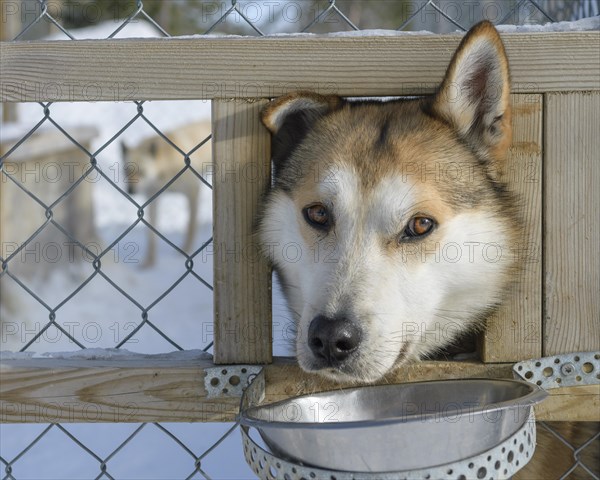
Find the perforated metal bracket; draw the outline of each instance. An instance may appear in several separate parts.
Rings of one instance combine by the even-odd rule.
[[[537,385],[545,389],[575,386],[600,384],[600,352],[578,352],[528,360],[517,363],[513,366],[513,371],[516,377]]]
[[[205,387],[207,394],[207,398],[229,397],[240,398],[244,390],[262,370],[262,366],[252,365],[228,365],[224,366],[206,368],[206,375],[204,381]]]

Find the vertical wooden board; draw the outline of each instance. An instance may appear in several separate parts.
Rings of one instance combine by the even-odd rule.
[[[260,122],[260,111],[266,102],[262,100],[249,102],[237,99],[232,101],[216,100],[212,102],[213,128],[213,174],[214,286],[215,329],[214,342],[214,362],[222,364],[247,363],[270,363],[272,358],[271,308],[271,277],[270,268],[259,252],[253,229],[261,198],[270,181],[270,135]]]
[[[506,167],[503,176],[509,187],[518,196],[521,216],[524,222],[523,235],[511,253],[517,255],[522,268],[516,282],[511,288],[505,304],[489,318],[486,330],[481,339],[480,346],[480,354],[484,362],[513,362],[529,358],[535,358],[541,356],[542,302],[542,238],[542,123],[543,95],[521,94],[512,96],[513,118],[513,141],[509,151]]]
[[[0,0],[0,40],[4,42],[12,40],[19,34],[22,29],[21,19],[24,15],[20,14],[21,5],[16,2],[9,2],[9,0]],[[2,105],[2,122],[14,122],[18,121],[17,112],[17,104],[5,102]]]
[[[600,91],[590,93],[546,94],[545,135],[545,164],[544,175],[545,193],[544,214],[545,264],[544,319],[544,355],[552,355],[566,352],[600,350],[600,209]]]

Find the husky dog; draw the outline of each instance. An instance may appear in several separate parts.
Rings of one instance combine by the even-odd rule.
[[[170,181],[177,176],[185,166],[185,156],[189,155],[191,165],[196,167],[197,171],[202,172],[202,165],[209,165],[211,161],[211,145],[204,145],[197,150],[198,145],[211,134],[211,126],[209,121],[187,125],[166,135],[177,148],[174,147],[156,134],[132,147],[121,144],[123,162],[126,168],[128,194],[143,193],[149,198],[154,195]],[[198,205],[200,181],[197,177],[189,172],[185,172],[170,185],[168,190],[183,193],[187,199],[189,215],[185,239],[182,249],[189,254],[192,248],[197,224]],[[156,260],[156,235],[148,228],[148,237],[147,252],[142,267],[152,267]],[[147,220],[152,224],[157,220],[157,204],[160,199],[160,195],[148,205]]]
[[[511,142],[510,82],[507,58],[500,37],[491,23],[483,21],[471,29],[459,45],[435,96],[389,101],[352,101],[300,91],[273,100],[265,109],[261,120],[272,133],[274,185],[266,197],[258,228],[259,239],[280,278],[297,327],[296,353],[301,368],[338,380],[365,382],[377,380],[403,362],[436,353],[469,329],[480,328],[488,314],[501,302],[518,265],[511,248],[518,241],[521,224],[511,195],[501,180],[504,159]],[[301,246],[301,257],[287,255],[289,245]]]

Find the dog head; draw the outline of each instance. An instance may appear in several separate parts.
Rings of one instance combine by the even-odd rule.
[[[126,183],[128,194],[135,194],[148,190],[148,185],[158,180],[157,162],[158,146],[158,142],[153,138],[143,142],[135,147],[130,147],[121,141],[121,149],[122,161],[124,168],[124,176]]]
[[[300,367],[340,380],[374,381],[407,359],[430,355],[476,324],[501,300],[515,262],[509,250],[518,230],[509,194],[499,181],[506,152],[511,141],[510,86],[507,60],[499,34],[488,21],[476,25],[465,37],[453,57],[437,93],[433,97],[382,102],[354,102],[302,91],[273,100],[263,112],[263,122],[273,134],[274,185],[267,197],[258,227],[261,243],[279,275],[297,326],[296,351]]]

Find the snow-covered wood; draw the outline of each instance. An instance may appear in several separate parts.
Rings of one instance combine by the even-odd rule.
[[[347,96],[381,96],[431,93],[440,82],[451,55],[462,38],[460,34],[436,35],[416,35],[397,34],[381,36],[277,36],[267,37],[135,39],[3,43],[0,47],[0,67],[2,78],[1,101],[116,101],[131,100],[245,98],[267,98],[298,89],[307,89]],[[510,61],[513,93],[529,93],[600,90],[599,31],[564,32],[506,33],[502,35]]]

